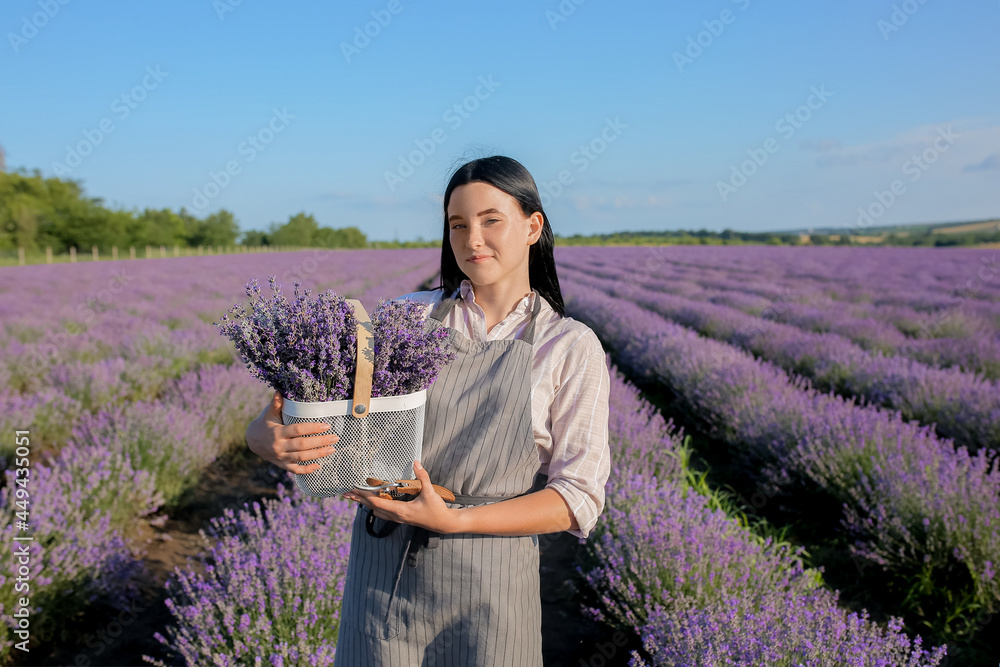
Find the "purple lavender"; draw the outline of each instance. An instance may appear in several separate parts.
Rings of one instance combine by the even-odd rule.
[[[628,301],[618,300],[578,283],[567,283],[567,312],[591,325],[636,376],[663,383],[676,393],[680,403],[697,416],[719,438],[728,442],[748,470],[757,471],[761,490],[770,494],[797,487],[820,488],[845,506],[843,527],[856,555],[879,565],[887,575],[900,578],[900,585],[912,585],[914,573],[967,573],[968,582],[956,596],[965,596],[988,609],[1000,605],[1000,580],[995,569],[1000,557],[1000,474],[993,452],[984,448],[974,455],[936,436],[931,429],[901,420],[901,415],[815,391],[808,383],[731,346],[704,338]]]
[[[299,401],[330,401],[347,399],[352,395],[357,351],[357,320],[351,306],[344,297],[329,289],[310,300],[311,289],[300,293],[300,283],[295,282],[295,300],[288,303],[271,276],[272,298],[262,298],[255,278],[246,287],[251,310],[238,303],[219,322],[220,333],[233,341],[251,374],[291,399]],[[453,353],[443,344],[448,332],[440,328],[430,331],[425,325],[422,305],[404,300],[386,301],[381,299],[371,315],[374,348],[372,397],[392,396],[415,392],[430,386],[442,367],[453,359]]]
[[[139,594],[138,582],[145,573],[140,552],[128,544],[141,519],[146,519],[157,510],[161,501],[148,474],[134,470],[128,457],[101,447],[79,447],[68,443],[59,457],[50,462],[31,464],[28,532],[19,531],[16,523],[15,490],[19,488],[14,470],[5,470],[4,485],[0,490],[0,505],[6,510],[0,518],[0,555],[7,563],[16,563],[15,549],[27,545],[32,569],[30,600],[33,636],[39,638],[51,637],[59,625],[72,623],[73,615],[90,604],[103,603],[125,610]],[[15,591],[14,569],[0,575],[0,617],[9,628],[16,603],[26,593]],[[6,662],[13,651],[13,633],[5,632],[0,647],[0,661]],[[34,537],[33,541],[15,542],[15,535]]]
[[[866,612],[852,613],[837,607],[837,594],[824,588],[818,572],[804,569],[799,551],[758,536],[716,507],[717,501],[692,485],[679,430],[666,422],[613,369],[610,396],[609,432],[612,451],[612,472],[606,489],[607,507],[587,545],[596,563],[583,574],[600,601],[600,607],[588,610],[592,616],[634,628],[655,665],[815,665],[842,664],[845,657],[857,656],[858,664],[929,666],[940,664],[945,649],[923,650],[921,638],[910,639],[902,630],[902,621],[893,618],[884,630],[868,619]],[[637,655],[633,655],[632,666],[647,664]]]
[[[166,584],[170,597],[165,602],[175,620],[165,636],[158,633],[154,637],[180,655],[185,664],[193,667],[208,664],[231,665],[255,664],[255,658],[263,658],[270,664],[325,666],[333,663],[355,505],[339,499],[316,499],[297,492],[290,495],[282,484],[278,486],[278,499],[269,499],[237,511],[227,510],[202,533],[209,550],[184,569],[176,568],[174,577]],[[163,663],[144,655],[145,661],[165,667]]]

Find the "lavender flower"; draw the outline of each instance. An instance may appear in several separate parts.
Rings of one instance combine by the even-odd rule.
[[[310,300],[311,289],[300,293],[300,282],[295,282],[295,300],[289,304],[272,275],[270,279],[271,299],[262,298],[255,278],[246,287],[251,310],[238,303],[219,322],[220,333],[233,341],[251,374],[291,399],[299,401],[330,401],[347,399],[353,394],[357,347],[357,318],[344,297],[329,290]],[[453,359],[453,353],[442,344],[448,333],[440,328],[430,331],[425,327],[420,304],[380,300],[371,316],[374,347],[372,397],[399,395],[424,389],[433,382],[441,368]]]
[[[885,630],[869,620],[866,612],[851,613],[837,607],[837,594],[824,588],[818,572],[804,569],[799,552],[759,537],[717,508],[716,499],[698,492],[690,483],[679,432],[662,418],[613,370],[609,427],[612,449],[612,471],[606,492],[607,507],[586,546],[595,564],[582,574],[601,604],[588,610],[591,616],[635,628],[653,665],[739,665],[749,667],[761,665],[908,665],[912,667],[940,665],[945,649],[923,650],[921,640],[908,638],[899,619],[892,619]],[[629,665],[646,665],[636,653]]]
[[[703,338],[629,302],[618,300],[576,282],[566,286],[568,312],[591,325],[636,376],[660,382],[675,392],[681,404],[700,419],[716,436],[730,443],[749,471],[759,471],[760,488],[771,494],[797,487],[820,488],[845,506],[843,530],[855,545],[855,554],[876,564],[906,588],[921,571],[940,578],[961,573],[967,582],[954,592],[956,601],[965,596],[988,609],[1000,606],[1000,580],[992,565],[1000,561],[1000,472],[989,449],[973,454],[933,435],[929,428],[905,422],[896,414],[817,392],[806,383],[731,346]],[[969,614],[967,605],[945,613]]]
[[[254,665],[265,655],[271,665],[312,667],[333,664],[353,517],[356,511],[354,505],[339,499],[316,499],[297,492],[290,495],[284,485],[278,485],[278,498],[254,504],[236,512],[228,509],[201,533],[209,550],[187,567],[177,569],[166,587],[171,596],[165,601],[175,621],[164,636],[157,633],[154,638],[178,653],[186,665]],[[145,661],[165,667],[164,663],[144,655]]]

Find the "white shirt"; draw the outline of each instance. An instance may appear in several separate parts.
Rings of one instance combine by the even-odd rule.
[[[569,532],[583,539],[589,535],[604,507],[606,483],[610,473],[610,452],[608,436],[609,390],[610,379],[604,350],[596,334],[584,323],[558,314],[545,299],[533,291],[519,302],[512,312],[487,332],[485,313],[475,301],[471,282],[463,279],[460,289],[462,299],[451,308],[443,323],[477,342],[521,337],[529,321],[535,298],[542,299],[535,326],[534,353],[531,373],[533,430],[540,463],[540,472],[549,476],[546,487],[556,490],[566,501],[580,528]],[[445,296],[441,290],[410,293],[401,297],[428,304],[424,316],[428,318],[433,308]]]

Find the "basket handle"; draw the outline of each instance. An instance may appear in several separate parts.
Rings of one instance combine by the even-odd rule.
[[[357,328],[357,355],[352,410],[352,414],[357,418],[366,417],[369,411],[372,389],[373,361],[374,355],[371,320],[359,299],[346,299],[352,306],[358,323]]]

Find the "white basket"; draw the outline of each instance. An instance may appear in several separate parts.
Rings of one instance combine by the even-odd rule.
[[[411,394],[370,399],[367,415],[356,417],[352,414],[354,403],[351,399],[325,402],[299,402],[287,399],[283,400],[282,417],[284,425],[302,422],[327,423],[332,428],[313,437],[337,433],[340,439],[333,445],[335,453],[304,464],[320,463],[321,468],[311,473],[294,475],[296,484],[303,492],[316,497],[326,497],[339,495],[358,486],[367,486],[366,478],[372,477],[387,481],[414,478],[413,462],[421,457],[426,397],[426,389]]]

